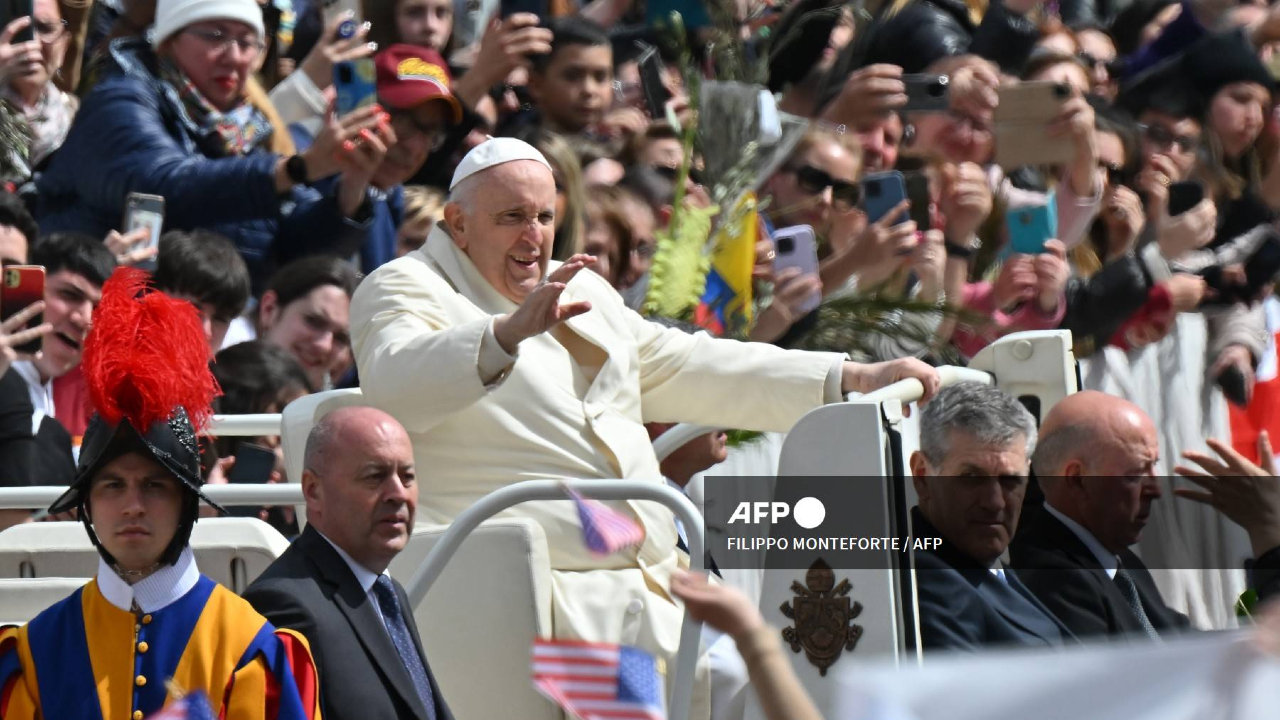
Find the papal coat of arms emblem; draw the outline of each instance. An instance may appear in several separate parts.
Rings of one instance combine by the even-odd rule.
[[[803,649],[809,661],[819,668],[820,675],[825,676],[828,668],[838,659],[844,650],[853,651],[864,630],[853,622],[862,613],[862,605],[847,596],[853,586],[844,578],[836,585],[834,571],[821,559],[817,559],[806,573],[806,587],[794,580],[790,589],[797,594],[792,601],[781,606],[781,612],[795,624],[782,630],[782,638],[789,643],[793,652],[799,653]]]

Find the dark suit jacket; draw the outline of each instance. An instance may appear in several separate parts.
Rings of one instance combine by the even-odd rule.
[[[310,525],[301,535],[246,591],[243,597],[275,626],[299,631],[308,639],[319,673],[322,714],[328,720],[380,720],[426,718],[425,710],[410,678],[368,594],[363,589],[339,553]],[[407,596],[399,583],[394,583],[405,618],[427,670],[436,705],[436,717],[442,720],[453,719],[427,663]]]
[[[28,393],[28,385],[15,368],[11,367],[0,378],[0,487],[15,487],[35,485],[68,485],[75,479],[75,463],[72,453],[72,438],[55,418],[44,417],[36,433],[32,434],[32,417],[35,412]]]
[[[1149,641],[1137,616],[1129,606],[1119,588],[1107,574],[1094,554],[1073,531],[1042,507],[1027,510],[1021,521],[1022,527],[1011,546],[1012,563],[1025,583],[1039,599],[1079,637],[1102,636],[1130,636],[1144,643]],[[1158,632],[1184,631],[1190,627],[1189,618],[1166,606],[1148,569],[1135,554],[1126,549],[1119,555],[1121,564],[1132,577],[1147,617]]]
[[[954,649],[977,650],[990,645],[1057,646],[1075,642],[1073,635],[1019,580],[1017,574],[1009,569],[1005,570],[1007,583],[995,576],[989,567],[962,554],[944,539],[939,551],[915,551],[915,562],[922,642],[924,649]],[[923,517],[918,508],[912,508],[912,533],[916,538],[939,537],[940,533]]]

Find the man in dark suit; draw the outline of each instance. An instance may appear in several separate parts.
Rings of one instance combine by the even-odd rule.
[[[999,561],[1017,527],[1028,482],[1031,450],[1037,441],[1034,417],[1014,398],[1001,390],[976,383],[960,383],[942,390],[921,412],[920,450],[912,454],[910,463],[920,504],[912,512],[912,535],[916,538],[941,538],[939,550],[914,552],[922,643],[926,649],[955,649],[976,650],[988,645],[1059,646],[1074,639],[1068,629],[1025,587],[1014,572]]]
[[[426,720],[453,720],[428,664],[405,590],[385,573],[390,562],[406,545],[413,526],[418,491],[414,476],[412,447],[404,428],[387,414],[369,407],[350,407],[333,411],[316,424],[308,438],[302,483],[309,523],[299,539],[247,589],[243,597],[277,626],[300,631],[308,640],[319,671],[322,713],[327,718],[412,718]]]
[[[1034,458],[1037,476],[1046,498],[1043,506],[1030,511],[1011,547],[1012,562],[1027,585],[1077,636],[1113,636],[1145,640],[1160,638],[1190,628],[1189,618],[1166,605],[1148,569],[1129,548],[1138,541],[1148,521],[1152,503],[1161,498],[1161,484],[1153,471],[1159,458],[1158,433],[1150,418],[1137,406],[1121,398],[1087,390],[1064,399],[1046,416]],[[1242,522],[1253,539],[1275,546],[1275,522],[1246,520]],[[1276,492],[1274,477],[1267,483],[1231,485],[1233,489],[1247,491],[1247,507],[1267,507],[1267,495],[1249,491],[1250,487]],[[1207,469],[1227,468],[1198,454],[1188,454],[1204,458]],[[1279,552],[1263,553],[1263,560],[1272,565]],[[1272,594],[1274,581],[1262,589]],[[1202,482],[1214,487],[1211,476]],[[1239,467],[1233,474],[1245,475]]]

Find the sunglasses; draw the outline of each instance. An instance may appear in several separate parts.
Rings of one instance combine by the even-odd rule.
[[[1161,125],[1145,125],[1139,124],[1138,128],[1151,142],[1161,148],[1166,148],[1176,145],[1184,153],[1190,153],[1198,147],[1198,139],[1190,136],[1176,134]]]
[[[674,183],[678,176],[679,168],[671,166],[659,165],[654,165],[650,168],[667,180]],[[690,167],[688,171],[688,178],[697,185],[703,185],[701,173],[697,168]]]
[[[832,191],[832,204],[843,210],[852,209],[858,205],[861,199],[861,187],[858,183],[835,179],[825,172],[807,165],[787,168],[795,173],[799,187],[806,192],[815,195],[822,193],[829,187]]]

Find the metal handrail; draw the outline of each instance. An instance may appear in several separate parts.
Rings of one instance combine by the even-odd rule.
[[[916,402],[923,396],[924,390],[923,384],[917,379],[909,378],[894,383],[862,395],[850,395],[849,400],[880,402],[891,400],[899,400],[904,403]],[[936,369],[939,375],[941,387],[946,387],[957,383],[970,381],[990,385],[994,384],[994,377],[986,372],[955,366],[941,366]]]
[[[491,492],[467,508],[453,520],[412,577],[406,588],[412,607],[419,605],[465,538],[483,522],[499,513],[523,502],[566,499],[564,484],[588,498],[606,500],[645,500],[659,502],[672,510],[683,524],[690,553],[691,570],[704,570],[704,530],[701,517],[693,503],[682,493],[662,483],[619,480],[577,480],[573,481],[533,480],[516,483]],[[668,711],[670,720],[687,720],[690,713],[701,623],[694,620],[686,607],[674,670],[674,679]]]
[[[282,417],[280,413],[268,414],[214,415],[209,432],[216,436],[280,436],[282,427]]]
[[[204,485],[201,490],[220,505],[230,506],[298,505],[303,503],[301,485],[293,483],[278,483],[274,484],[230,484]],[[29,486],[0,488],[0,509],[39,509],[48,507],[68,489],[64,486]]]

